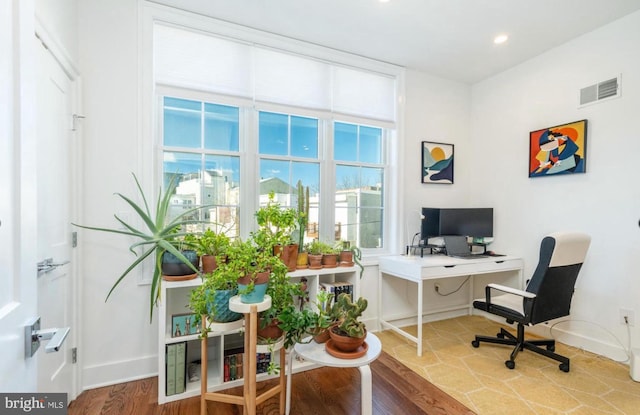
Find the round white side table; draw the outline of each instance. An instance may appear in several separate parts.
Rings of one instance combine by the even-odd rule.
[[[382,346],[380,340],[372,333],[368,332],[365,341],[368,346],[367,353],[361,357],[353,359],[347,359],[335,357],[328,353],[325,348],[325,344],[319,344],[314,341],[307,343],[297,343],[294,347],[289,357],[289,367],[286,392],[287,397],[286,408],[286,414],[289,415],[291,407],[291,385],[293,362],[295,355],[299,356],[305,360],[324,366],[349,368],[347,367],[358,367],[361,377],[361,399],[362,415],[372,415],[372,381],[371,372],[369,364],[378,358],[382,350]]]

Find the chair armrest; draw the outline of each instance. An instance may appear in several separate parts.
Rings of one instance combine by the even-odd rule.
[[[536,298],[536,294],[525,291],[524,290],[516,289],[498,284],[490,283],[485,288],[485,302],[489,305],[491,305],[491,291],[492,289],[500,291],[509,294],[518,296],[523,298],[523,299],[531,301],[532,299]]]
[[[493,283],[487,284],[487,290],[492,289],[515,295],[525,298],[535,298],[536,294],[522,290],[509,287]]]

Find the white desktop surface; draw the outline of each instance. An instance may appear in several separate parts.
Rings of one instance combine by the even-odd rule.
[[[416,343],[418,356],[422,356],[422,329],[423,315],[428,313],[423,309],[424,282],[429,280],[497,273],[518,273],[509,286],[515,288],[522,289],[524,285],[523,275],[524,263],[521,258],[507,255],[503,256],[483,257],[468,259],[450,257],[442,254],[430,254],[423,257],[403,255],[385,256],[379,258],[378,319],[381,329],[389,328],[406,338]],[[417,284],[417,307],[415,311],[417,318],[417,336],[413,336],[408,333],[382,315],[383,310],[382,295],[386,287],[382,287],[386,278],[393,278],[405,280]],[[437,310],[434,312],[450,311],[466,309],[469,314],[473,313],[473,277],[469,283],[469,295],[467,304],[460,305],[444,310]]]

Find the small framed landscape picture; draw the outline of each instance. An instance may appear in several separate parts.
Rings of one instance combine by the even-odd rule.
[[[172,315],[171,322],[171,337],[177,337],[196,334],[200,332],[200,327],[196,325],[194,328],[194,324],[196,315],[191,313],[185,313],[183,314],[176,314]]]
[[[422,168],[421,177],[422,183],[454,184],[454,145],[450,144],[434,142],[422,141]]]
[[[581,120],[565,124],[546,128],[530,132],[529,141],[529,168],[528,173],[530,178],[571,174],[586,173],[587,132],[587,120]]]

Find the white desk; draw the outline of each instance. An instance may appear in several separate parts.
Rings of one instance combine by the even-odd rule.
[[[511,256],[502,256],[466,259],[453,258],[439,254],[421,257],[413,256],[384,256],[379,259],[378,315],[381,329],[389,328],[417,344],[417,355],[422,356],[422,323],[424,314],[430,314],[424,312],[423,303],[423,286],[425,281],[446,278],[504,272],[517,272],[517,278],[509,285],[520,289],[524,287],[523,280],[523,259]],[[417,284],[417,338],[402,330],[391,322],[384,319],[382,303],[383,283],[388,277],[406,280]],[[470,278],[470,284],[468,304],[445,310],[437,310],[432,312],[450,311],[467,308],[470,315],[474,312],[472,304],[474,297],[473,278]]]
[[[291,394],[292,364],[296,354],[297,355],[308,361],[324,366],[337,367],[358,367],[361,375],[361,411],[362,415],[372,415],[372,379],[369,364],[379,357],[382,347],[380,340],[373,334],[368,332],[365,340],[368,346],[367,352],[364,356],[353,359],[348,359],[338,358],[331,355],[325,350],[325,344],[319,344],[314,341],[307,343],[297,343],[289,356],[289,376],[287,377],[286,414],[289,415]]]

